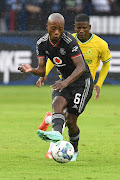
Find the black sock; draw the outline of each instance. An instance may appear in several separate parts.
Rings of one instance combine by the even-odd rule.
[[[78,150],[78,145],[80,133],[80,132],[79,128],[78,131],[74,134],[70,134],[69,132],[69,140],[72,145],[73,145],[75,152],[79,151]]]
[[[65,120],[65,118],[63,114],[59,114],[58,112],[58,114],[56,113],[52,115],[52,124],[54,132],[55,131],[59,131],[62,135],[62,130]]]

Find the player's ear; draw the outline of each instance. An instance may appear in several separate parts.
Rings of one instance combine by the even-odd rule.
[[[89,25],[89,30],[91,30],[91,25]]]

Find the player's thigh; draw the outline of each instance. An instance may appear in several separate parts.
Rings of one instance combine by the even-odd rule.
[[[56,96],[53,100],[52,104],[53,112],[54,113],[64,113],[64,110],[67,105],[67,102],[65,98],[61,96]]]
[[[59,113],[57,112],[61,113],[60,112],[63,113],[64,113],[64,111],[68,103],[68,99],[69,99],[68,93],[66,89],[62,89],[64,90],[61,92],[58,91],[60,90],[53,91],[52,96],[53,100],[52,105],[54,113]]]
[[[83,86],[75,86],[71,93],[72,93],[72,97],[67,107],[68,109],[68,113],[69,113],[79,116],[84,110],[87,103],[91,97],[92,96],[93,88],[93,83],[92,79],[88,78],[87,80],[86,78],[85,85]]]

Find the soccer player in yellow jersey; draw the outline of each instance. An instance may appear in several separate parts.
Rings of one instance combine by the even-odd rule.
[[[99,74],[99,77],[97,82],[94,87],[95,91],[96,89],[96,94],[95,99],[98,100],[100,91],[100,89],[108,73],[109,68],[110,64],[111,57],[110,50],[109,50],[107,42],[106,42],[102,39],[96,35],[91,33],[90,30],[91,30],[91,26],[89,21],[89,17],[85,14],[78,14],[75,18],[75,23],[74,25],[76,33],[73,34],[73,35],[76,39],[84,56],[85,60],[87,63],[91,72],[93,78],[93,82],[95,80],[95,76],[101,60],[103,64]],[[40,78],[36,83],[38,87],[40,87],[42,83],[43,84],[47,77],[47,76],[52,68],[54,67],[54,64],[48,58],[46,69],[46,75],[44,78]],[[48,116],[46,116],[43,122],[39,127],[40,129],[44,129],[46,126],[47,123],[48,125],[50,121],[50,117],[48,113]],[[46,155],[47,158],[52,158],[48,150],[48,152]]]
[[[89,17],[83,14],[80,14],[75,17],[75,31],[77,32],[72,35],[76,38],[79,45],[81,49],[84,56],[85,60],[87,63],[91,72],[93,79],[94,82],[95,78],[96,72],[100,64],[100,62],[101,60],[103,64],[100,72],[98,80],[95,86],[94,85],[94,89],[96,89],[96,95],[95,99],[97,100],[99,97],[99,95],[100,89],[108,73],[109,68],[110,64],[111,57],[110,50],[109,50],[107,42],[106,42],[95,34],[90,33],[91,26],[89,23]]]

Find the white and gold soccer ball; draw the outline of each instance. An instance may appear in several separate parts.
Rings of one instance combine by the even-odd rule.
[[[69,162],[72,158],[74,154],[74,149],[73,145],[69,142],[62,140],[64,141],[59,141],[54,144],[52,148],[52,152],[51,150],[53,158],[56,162],[62,163],[66,163]]]

